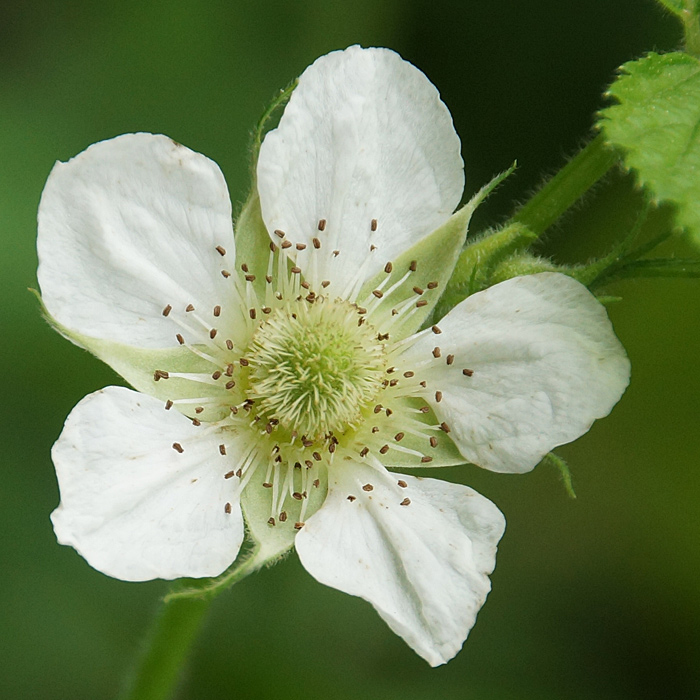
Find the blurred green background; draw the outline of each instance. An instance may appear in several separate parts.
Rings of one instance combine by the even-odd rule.
[[[4,482],[0,491],[1,574],[0,698],[112,698],[166,585],[115,582],[90,569],[73,550],[56,545],[48,517],[59,498],[49,452],[71,407],[85,394],[120,380],[106,367],[51,332],[26,288],[35,285],[35,218],[42,187],[55,159],[67,160],[93,142],[129,131],[162,132],[217,161],[225,172],[234,203],[243,199],[248,182],[248,133],[273,95],[322,53],[354,43],[389,46],[422,69],[438,87],[451,110],[463,144],[469,195],[517,158],[520,169],[477,214],[476,227],[502,222],[548,171],[553,173],[586,137],[617,65],[650,49],[670,50],[681,41],[678,26],[649,0],[499,0],[355,0],[124,2],[9,0],[0,8],[0,238],[2,392],[0,438]],[[445,476],[471,485],[500,505],[508,520],[490,597],[462,653],[447,666],[432,670],[387,629],[368,604],[315,583],[294,557],[245,581],[216,601],[197,646],[179,698],[395,699],[466,698],[475,700],[700,698],[700,475],[698,449],[700,283],[656,280],[621,284],[609,290],[624,297],[610,313],[633,363],[633,383],[611,417],[561,453],[571,463],[579,499],[569,501],[554,471],[544,466],[525,476],[494,475],[472,467],[447,470]],[[544,251],[562,260],[580,260],[607,247],[631,223],[633,194],[628,181],[619,176],[614,187],[599,196],[609,211],[604,218],[585,205],[549,234]]]

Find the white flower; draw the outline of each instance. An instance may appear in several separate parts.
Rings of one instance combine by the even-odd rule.
[[[259,155],[256,191],[238,222],[235,244],[227,186],[217,164],[160,135],[132,134],[95,144],[67,163],[55,165],[42,196],[39,214],[39,279],[47,312],[62,333],[109,363],[139,391],[111,386],[88,396],[73,410],[53,451],[62,501],[52,517],[59,540],[76,548],[94,568],[124,580],[217,576],[235,560],[244,537],[244,517],[262,562],[295,545],[303,565],[318,581],[368,600],[395,632],[432,665],[442,664],[458,652],[486,596],[505,519],[492,503],[465,486],[387,471],[386,466],[405,468],[473,463],[498,472],[525,472],[553,447],[575,439],[612,408],[628,383],[628,362],[601,305],[578,283],[555,273],[513,279],[466,299],[435,326],[425,326],[463,245],[470,209],[453,214],[463,190],[463,163],[449,113],[426,76],[389,50],[352,48],[322,57],[303,73],[277,129],[267,135]]]

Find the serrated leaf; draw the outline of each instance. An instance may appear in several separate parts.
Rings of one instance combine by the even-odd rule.
[[[675,53],[660,55],[653,53],[642,59],[624,64],[619,78],[611,87],[608,94],[619,102],[602,111],[600,124],[607,140],[623,152],[625,165],[636,172],[640,181],[656,199],[674,204],[676,209],[676,223],[687,231],[696,244],[700,245],[700,62],[689,54]]]

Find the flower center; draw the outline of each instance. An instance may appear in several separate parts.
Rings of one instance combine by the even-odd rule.
[[[304,299],[276,309],[254,334],[247,357],[250,363],[250,392],[259,412],[282,428],[315,439],[331,432],[342,433],[348,427],[354,427],[360,422],[362,411],[381,391],[384,368],[384,347],[378,342],[376,331],[368,326],[356,306],[341,300],[333,300],[320,296],[312,304]]]

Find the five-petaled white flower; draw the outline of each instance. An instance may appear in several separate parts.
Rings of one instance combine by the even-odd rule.
[[[267,134],[258,156],[256,189],[237,224],[235,244],[227,186],[217,164],[161,135],[130,134],[99,143],[51,171],[39,208],[39,280],[46,309],[60,332],[109,363],[139,391],[112,386],[85,397],[72,412],[53,451],[62,499],[52,518],[59,540],[76,548],[94,568],[124,580],[218,576],[236,559],[244,537],[244,520],[262,563],[295,546],[304,567],[320,582],[368,600],[396,633],[433,666],[457,654],[489,590],[497,543],[504,530],[504,517],[491,502],[465,486],[386,470],[470,463],[499,472],[529,471],[553,447],[577,438],[616,404],[628,381],[629,364],[602,307],[584,287],[562,274],[542,274],[512,279],[466,299],[434,325],[428,320],[463,246],[470,208],[452,214],[463,193],[463,162],[450,114],[427,77],[390,50],[352,48],[319,58],[301,77],[277,128]]]

